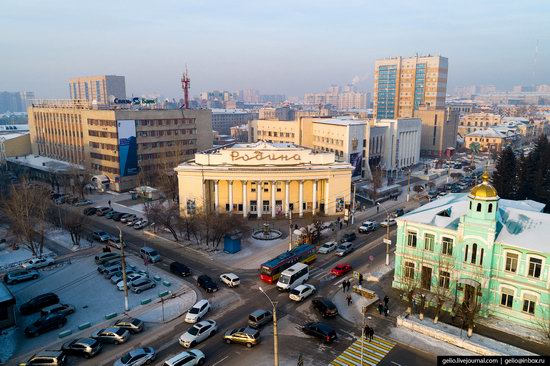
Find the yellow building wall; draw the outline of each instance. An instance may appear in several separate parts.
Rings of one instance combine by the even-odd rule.
[[[4,141],[6,157],[11,157],[28,155],[32,153],[30,137],[29,133]]]

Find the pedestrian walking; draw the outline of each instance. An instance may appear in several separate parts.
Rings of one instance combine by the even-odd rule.
[[[341,225],[339,225],[340,227],[340,231],[343,227],[343,224],[341,220],[339,224]]]
[[[384,306],[384,314],[386,318],[389,314],[389,308],[386,306]]]
[[[108,201],[109,208],[111,208],[111,200]]]
[[[389,299],[390,298],[386,295],[383,300],[386,307],[388,307]]]
[[[347,304],[349,307],[352,302],[352,298],[350,294],[348,293],[347,297],[346,295]]]
[[[379,213],[379,206],[378,205],[376,206],[377,214]]]
[[[372,341],[373,339],[374,333],[374,329],[369,327],[369,341]]]
[[[345,279],[342,283],[342,288],[344,293],[346,292],[347,282]]]
[[[378,308],[377,306],[380,315],[382,315],[384,310],[384,306],[383,306],[382,302],[379,302],[378,304]]]
[[[370,330],[371,328],[367,325],[366,324],[363,331],[363,335],[365,339],[368,339],[370,334]]]
[[[346,283],[346,290],[349,291],[350,289],[350,281],[346,279],[344,282]]]
[[[358,278],[359,286],[363,287],[362,286],[363,278],[363,275],[360,273],[359,272]]]

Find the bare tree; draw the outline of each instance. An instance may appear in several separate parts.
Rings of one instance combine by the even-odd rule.
[[[416,274],[416,267],[407,268],[406,265],[407,261],[404,261],[403,264],[404,265],[401,269],[401,277],[402,289],[407,300],[407,307],[406,311],[408,315],[412,314],[412,310],[414,301],[414,297],[418,289],[418,277]]]
[[[377,166],[373,169],[372,173],[371,186],[370,191],[373,202],[375,204],[378,197],[378,193],[380,189],[382,186],[382,171],[380,167],[381,166]]]
[[[533,324],[538,331],[545,339],[546,343],[550,344],[550,311],[546,308],[540,307],[539,312],[541,316],[539,317],[535,316],[532,321]]]
[[[179,239],[176,230],[176,223],[179,218],[179,206],[176,202],[168,200],[159,200],[146,205],[145,215],[150,222],[154,223],[156,227],[160,227],[165,228],[169,230],[173,236],[175,241],[179,241]]]
[[[440,255],[438,268],[439,272],[439,276],[438,280],[432,291],[434,307],[435,307],[435,314],[433,322],[437,324],[442,310],[445,304],[446,303],[451,300],[450,277],[448,278],[442,277],[442,271],[447,272],[450,276],[454,271],[454,265],[452,261],[444,258],[443,259]]]
[[[72,241],[75,246],[80,246],[80,241],[83,233],[86,226],[87,220],[86,216],[79,213],[75,213],[71,212],[64,215],[63,222],[64,228],[69,232]]]

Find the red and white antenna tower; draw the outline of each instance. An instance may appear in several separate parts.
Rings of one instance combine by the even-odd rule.
[[[189,79],[187,67],[186,66],[186,70],[181,79],[182,86],[184,97],[183,104],[181,108],[184,109],[188,109],[189,107],[189,97],[190,79]]]

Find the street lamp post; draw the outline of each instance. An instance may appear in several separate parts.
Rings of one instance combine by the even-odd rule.
[[[386,240],[384,240],[386,244],[386,265],[389,265],[390,245],[391,241],[390,240],[390,217],[389,213],[385,207],[383,206],[378,202],[377,203],[378,206],[383,208],[386,213],[386,224],[387,222],[386,228],[387,226]]]
[[[408,185],[407,192],[406,201],[409,202],[410,196],[410,180],[411,170],[412,169],[408,168],[407,172],[408,178],[407,182],[408,180],[407,187]]]
[[[121,257],[122,273],[123,285],[124,289],[125,311],[129,311],[128,290],[127,283],[126,270],[126,266],[124,250],[125,245],[123,241],[122,231],[121,231],[120,227],[116,226],[119,231],[119,238],[121,249]]]
[[[277,303],[276,302],[274,303],[262,288],[263,287],[259,287],[259,290],[267,297],[269,301],[272,305],[273,311],[273,324],[274,346],[274,366],[279,366],[278,344],[278,331],[277,322],[276,307]]]

